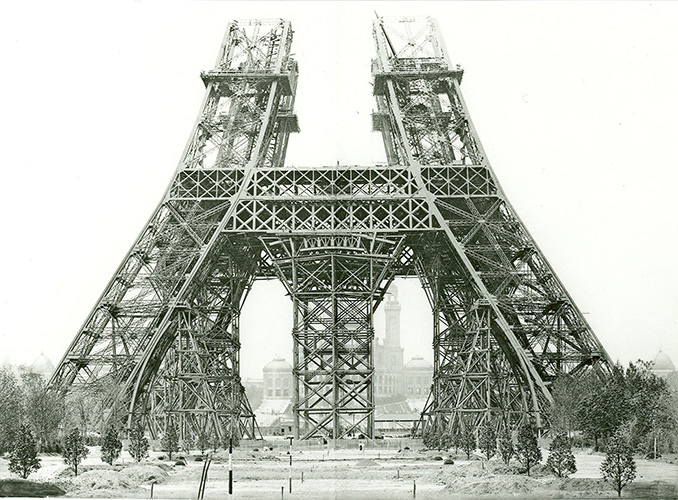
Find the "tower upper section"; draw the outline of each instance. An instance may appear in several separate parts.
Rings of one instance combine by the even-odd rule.
[[[399,18],[379,18],[374,21],[373,30],[377,52],[377,58],[372,61],[372,71],[375,82],[374,91],[375,95],[383,95],[385,91],[384,78],[387,74],[397,74],[403,77],[413,76],[435,78],[456,78],[460,81],[464,71],[457,65],[452,69],[442,38],[439,33],[439,29],[436,19],[429,17],[401,17]]]

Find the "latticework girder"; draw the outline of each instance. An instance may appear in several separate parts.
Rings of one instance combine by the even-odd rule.
[[[375,166],[288,167],[283,164],[290,132],[299,131],[293,110],[298,66],[290,57],[291,25],[282,20],[234,22],[229,25],[214,69],[201,75],[207,89],[199,117],[167,192],[64,356],[51,382],[53,388],[86,387],[101,393],[107,418],[142,419],[155,436],[172,420],[178,423],[183,435],[207,432],[223,439],[235,433],[253,438],[256,426],[239,378],[240,310],[254,279],[279,278],[292,298],[294,326],[295,427],[299,438],[318,436],[338,438],[355,433],[373,435],[373,315],[389,283],[397,276],[419,276],[433,311],[434,382],[424,416],[424,425],[474,425],[491,416],[510,423],[531,416],[541,425],[551,381],[560,374],[608,368],[609,358],[504,195],[478,138],[461,93],[462,69],[450,65],[436,22],[429,18],[377,19],[373,25],[377,56],[372,65],[376,106],[372,125],[382,134],[388,164]]]

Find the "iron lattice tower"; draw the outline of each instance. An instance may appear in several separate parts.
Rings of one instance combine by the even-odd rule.
[[[239,314],[254,279],[280,279],[292,298],[296,437],[342,437],[357,430],[371,438],[374,427],[373,371],[373,314],[396,276],[419,276],[433,311],[434,380],[423,417],[424,425],[462,426],[492,417],[510,423],[530,416],[541,426],[551,383],[559,374],[609,369],[611,360],[503,194],[478,137],[459,88],[463,71],[451,65],[436,23],[432,18],[375,19],[373,31],[377,55],[372,68],[376,105],[372,127],[382,133],[388,164],[375,166],[286,167],[284,161],[289,134],[300,130],[293,110],[298,66],[290,56],[292,33],[289,21],[235,21],[228,26],[214,69],[201,75],[207,89],[199,116],[168,190],[63,357],[50,383],[58,390],[82,388],[95,391],[109,419],[142,420],[154,436],[161,432],[169,419],[179,421],[181,433],[255,436],[256,425],[239,377]]]

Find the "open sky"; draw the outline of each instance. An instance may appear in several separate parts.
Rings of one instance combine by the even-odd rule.
[[[28,364],[43,351],[56,364],[160,198],[176,166],[205,92],[198,73],[212,67],[227,21],[244,18],[287,18],[295,30],[293,50],[301,68],[296,107],[302,132],[290,138],[288,165],[370,164],[384,160],[380,135],[371,132],[370,60],[373,53],[371,23],[374,15],[428,15],[437,17],[452,60],[466,69],[462,89],[487,154],[509,199],[614,360],[652,359],[660,348],[678,364],[678,219],[676,215],[678,88],[678,2],[210,2],[109,1],[105,2],[3,2],[0,8],[0,120],[3,228],[0,285],[0,359]],[[257,282],[245,306],[242,322],[243,377],[260,377],[262,364],[277,354],[291,360],[291,306],[280,284]],[[405,355],[431,357],[431,315],[417,281],[399,282]],[[383,312],[376,317],[378,335],[383,334]]]

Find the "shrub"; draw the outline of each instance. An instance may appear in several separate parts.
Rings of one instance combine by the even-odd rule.
[[[499,436],[499,446],[498,448],[499,454],[506,465],[508,466],[512,457],[514,456],[515,452],[513,444],[512,435],[511,431],[508,427],[504,427]]]
[[[170,423],[167,427],[166,431],[162,439],[162,449],[168,453],[168,456],[171,461],[173,453],[179,451],[179,442],[177,429],[174,424]]]
[[[496,449],[496,432],[493,425],[491,421],[487,421],[479,428],[479,447],[482,452],[485,453],[486,457],[488,460],[494,456]]]
[[[74,428],[65,438],[62,448],[62,456],[66,464],[73,467],[76,477],[78,472],[78,466],[82,461],[88,455],[89,451],[85,446],[83,437],[78,428]]]
[[[577,471],[576,464],[569,440],[565,433],[558,433],[554,438],[549,448],[549,455],[547,461],[547,465],[551,471],[559,477],[567,477],[568,475]]]
[[[9,456],[9,471],[18,474],[22,479],[27,479],[30,474],[41,467],[40,460],[37,456],[37,443],[29,427],[25,424],[21,424],[14,439],[13,448]]]
[[[636,467],[631,448],[627,443],[625,438],[622,434],[618,432],[608,441],[605,458],[601,465],[601,471],[603,479],[612,484],[620,497],[624,487],[629,484],[635,479],[636,471]]]
[[[101,460],[110,465],[119,457],[122,449],[122,444],[118,436],[118,431],[113,426],[109,426],[105,434],[101,444]]]
[[[148,456],[149,443],[144,434],[144,430],[140,422],[137,422],[130,431],[130,438],[129,453],[138,463]]]
[[[470,454],[475,450],[476,446],[474,431],[471,425],[467,424],[463,430],[461,436],[461,446],[462,450],[466,453],[468,459],[470,459]]]
[[[535,429],[530,423],[525,423],[519,427],[516,446],[516,454],[523,465],[527,470],[528,477],[529,476],[531,467],[540,462],[542,458],[542,453],[538,446]]]

